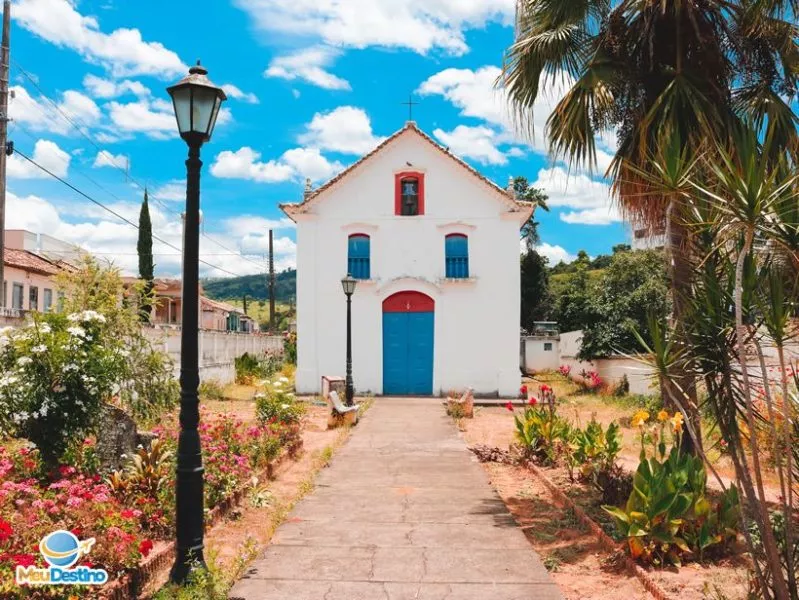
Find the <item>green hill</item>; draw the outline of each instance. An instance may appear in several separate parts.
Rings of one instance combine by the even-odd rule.
[[[219,300],[240,300],[245,294],[249,300],[268,300],[268,274],[259,274],[233,278],[221,279],[206,279],[201,282],[206,295],[212,299]],[[277,303],[292,304],[296,297],[296,270],[287,270],[275,275],[275,298]]]

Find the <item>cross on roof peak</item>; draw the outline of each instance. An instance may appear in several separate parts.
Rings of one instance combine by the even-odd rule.
[[[409,94],[408,100],[407,102],[403,102],[400,104],[408,106],[409,114],[408,122],[413,122],[413,106],[415,106],[419,104],[418,102],[413,102],[412,95],[413,94]]]

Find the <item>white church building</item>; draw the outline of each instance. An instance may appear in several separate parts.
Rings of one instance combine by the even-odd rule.
[[[359,281],[352,299],[353,376],[356,393],[383,395],[436,395],[471,387],[481,396],[517,396],[520,383],[519,358],[519,318],[520,314],[519,229],[535,210],[530,203],[515,201],[511,185],[506,191],[439,145],[411,121],[358,161],[316,190],[307,189],[302,203],[280,205],[297,226],[297,310],[298,364],[295,383],[298,393],[320,393],[322,376],[344,376],[346,354],[346,301],[340,280],[349,273]]]

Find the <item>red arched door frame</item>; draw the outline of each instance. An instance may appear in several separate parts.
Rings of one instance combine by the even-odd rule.
[[[383,312],[434,312],[435,303],[433,299],[422,292],[412,291],[402,291],[394,294],[386,298],[383,302]]]

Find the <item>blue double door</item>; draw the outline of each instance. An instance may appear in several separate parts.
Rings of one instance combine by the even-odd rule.
[[[388,395],[433,395],[433,386],[434,312],[383,312],[383,394]]]

